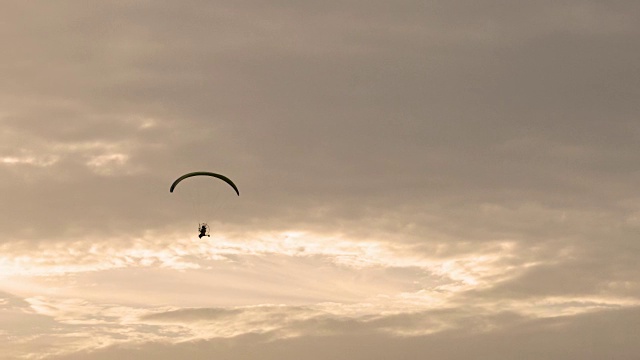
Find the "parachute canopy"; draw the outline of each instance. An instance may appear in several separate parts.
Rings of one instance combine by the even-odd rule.
[[[205,172],[199,171],[201,172],[193,172],[185,174],[181,176],[173,182],[170,188],[170,192],[172,193],[177,185],[183,180],[190,177],[199,176],[208,176],[216,178],[222,180],[232,187],[235,191],[239,197],[239,191],[236,185],[227,177],[223,175],[210,172]]]

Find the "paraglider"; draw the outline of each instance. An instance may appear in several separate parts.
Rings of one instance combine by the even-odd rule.
[[[237,186],[227,177],[223,175],[210,172],[192,172],[181,176],[173,182],[170,188],[170,192],[172,193],[178,184],[185,179],[190,177],[199,176],[209,176],[217,178],[222,180],[228,184],[234,189],[238,196],[240,195]]]
[[[239,197],[240,193],[238,188],[232,180],[225,176],[220,174],[209,172],[200,171],[198,172],[193,172],[185,174],[176,179],[172,184],[170,188],[170,192],[173,193],[179,183],[188,178],[199,176],[205,176],[210,177],[221,180],[232,188]],[[198,226],[199,235],[198,236],[200,239],[205,236],[209,237],[209,225],[205,222],[201,222]]]

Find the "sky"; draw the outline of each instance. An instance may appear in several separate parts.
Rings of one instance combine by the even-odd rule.
[[[85,360],[144,359],[345,359],[540,359],[561,360],[637,359],[640,344],[634,336],[640,322],[640,121],[640,2],[632,0],[559,0],[521,1],[489,0],[201,1],[4,1],[0,15],[0,342],[0,359]],[[171,194],[168,188],[177,177],[193,170],[225,174],[238,185],[240,196],[217,179],[187,179]],[[198,239],[197,225],[205,220],[212,236]]]

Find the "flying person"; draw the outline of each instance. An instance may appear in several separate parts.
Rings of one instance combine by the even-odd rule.
[[[207,234],[208,227],[207,229],[207,224],[203,223],[199,229],[200,235],[199,233],[199,238],[201,238],[205,236],[209,237],[211,236]]]

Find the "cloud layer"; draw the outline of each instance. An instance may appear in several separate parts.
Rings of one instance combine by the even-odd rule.
[[[631,359],[638,349],[630,337],[640,295],[638,256],[640,156],[638,6],[634,1],[540,1],[525,4],[501,1],[326,1],[319,3],[234,1],[68,2],[7,3],[0,15],[0,79],[0,324],[1,352],[8,358],[81,359],[150,358],[369,358],[466,358]],[[228,174],[239,186],[241,197],[195,180],[171,195],[167,188],[177,176],[200,169]],[[213,237],[196,240],[196,223],[208,220]]]

